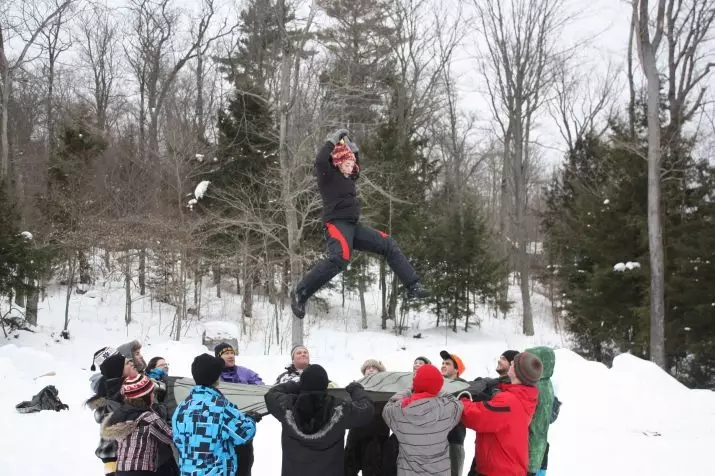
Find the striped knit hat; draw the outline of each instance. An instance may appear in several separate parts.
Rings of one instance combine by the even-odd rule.
[[[139,398],[149,394],[154,390],[155,385],[152,380],[143,374],[139,374],[134,378],[125,380],[120,391],[125,398],[130,399]]]
[[[543,364],[537,355],[527,352],[521,352],[515,356],[513,362],[514,372],[516,376],[523,385],[534,386],[540,380],[543,373]]]
[[[344,143],[341,142],[335,146],[331,154],[332,163],[336,166],[338,166],[343,162],[347,160],[351,160],[356,161],[356,157],[354,153],[350,147]],[[359,171],[359,167],[356,162],[352,173],[354,174]]]

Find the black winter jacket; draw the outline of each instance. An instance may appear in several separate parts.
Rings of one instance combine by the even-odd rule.
[[[338,219],[358,220],[360,213],[360,204],[357,197],[356,182],[359,175],[359,154],[355,154],[357,167],[355,173],[346,178],[332,162],[331,156],[334,146],[331,142],[326,142],[316,156],[315,169],[318,186],[323,203],[323,218],[325,222]]]
[[[346,429],[359,427],[370,423],[374,413],[374,406],[364,389],[358,385],[349,389],[351,401],[345,402],[323,392],[299,393],[299,385],[293,381],[272,387],[264,397],[268,411],[282,424],[282,476],[344,476],[344,439]]]

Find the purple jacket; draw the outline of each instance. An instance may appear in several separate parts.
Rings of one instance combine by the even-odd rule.
[[[220,377],[220,381],[241,384],[260,385],[264,385],[264,384],[259,375],[250,369],[237,365],[230,368],[225,368]]]

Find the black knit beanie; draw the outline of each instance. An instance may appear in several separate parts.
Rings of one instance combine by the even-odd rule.
[[[519,352],[515,350],[508,350],[501,354],[510,364],[513,362],[514,358]]]
[[[302,372],[300,377],[299,386],[301,392],[324,391],[328,388],[329,381],[327,373],[322,366],[315,364],[311,364]]]
[[[212,386],[218,381],[225,364],[223,359],[205,353],[196,357],[193,362],[191,367],[192,377],[197,385]]]
[[[230,344],[226,343],[219,343],[214,349],[216,357],[220,357],[223,353],[229,350],[234,352],[235,355],[235,351],[234,349]]]
[[[105,359],[100,366],[100,371],[102,375],[108,379],[112,379],[121,378],[123,374],[125,365],[126,359],[123,355],[119,354],[115,354]]]

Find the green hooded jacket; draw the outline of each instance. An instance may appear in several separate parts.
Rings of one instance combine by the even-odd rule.
[[[525,350],[540,358],[543,364],[543,372],[542,377],[537,384],[539,392],[538,403],[529,428],[529,456],[528,473],[536,473],[540,469],[547,445],[548,432],[551,419],[554,396],[554,392],[551,380],[553,374],[555,363],[555,354],[552,348],[545,347],[536,347]]]

